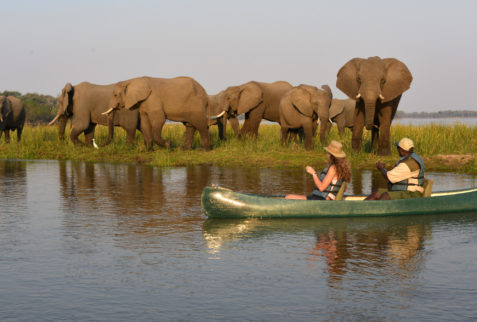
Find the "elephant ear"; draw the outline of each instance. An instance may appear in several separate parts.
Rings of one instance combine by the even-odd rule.
[[[298,87],[293,90],[292,91],[290,97],[291,97],[291,101],[294,107],[302,114],[306,116],[311,118],[313,115],[313,108],[311,102],[311,95],[308,91],[303,88]]]
[[[139,78],[129,81],[124,88],[125,93],[125,108],[130,109],[140,102],[144,101],[148,98],[152,91],[146,79],[142,78]]]
[[[336,87],[339,89],[351,98],[355,99],[358,94],[359,89],[360,85],[357,79],[358,72],[360,64],[364,60],[361,58],[354,58],[349,61],[338,71],[337,78]]]
[[[62,105],[58,108],[60,108],[60,110],[58,114],[61,115],[65,114],[67,112],[70,100],[70,99],[74,93],[74,88],[71,83],[67,83],[64,87],[62,91]]]
[[[263,100],[263,93],[260,87],[256,83],[252,82],[244,85],[241,89],[239,95],[237,111],[238,115],[249,112],[252,109],[259,105]]]
[[[384,101],[389,101],[397,97],[410,88],[411,83],[413,78],[412,75],[405,64],[398,60],[393,58],[382,59],[386,69],[386,77],[384,85],[383,84],[382,94],[384,97]]]
[[[332,119],[338,115],[344,112],[344,101],[337,99],[333,99],[329,111],[329,118]]]

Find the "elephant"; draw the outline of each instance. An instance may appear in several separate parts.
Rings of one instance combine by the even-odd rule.
[[[109,126],[109,118],[101,114],[108,109],[108,105],[113,93],[114,84],[104,85],[98,85],[87,82],[83,82],[73,86],[71,83],[67,83],[62,90],[59,100],[59,108],[56,117],[48,124],[53,126],[58,120],[58,136],[60,140],[64,139],[65,127],[68,119],[71,119],[72,127],[70,138],[75,145],[83,144],[77,137],[83,132],[85,137],[85,145],[93,146],[94,131],[97,124]],[[116,114],[112,120],[113,125],[123,127],[127,133],[128,142],[133,144],[135,139],[136,129],[139,129],[139,112],[125,110]],[[102,146],[110,143],[113,137],[113,131],[110,127],[108,140]]]
[[[170,147],[170,142],[162,139],[162,129],[165,123],[166,119],[183,123],[186,127],[185,140],[182,149],[191,149],[193,138],[196,129],[200,133],[203,150],[209,150],[209,138],[207,112],[208,96],[203,87],[196,81],[190,77],[162,78],[144,77],[132,78],[115,84],[112,96],[108,104],[109,108],[103,115],[113,114],[120,110],[138,110],[141,118],[140,126],[147,150],[152,150],[154,143],[163,147]]]
[[[17,142],[21,141],[21,136],[24,126],[26,114],[22,101],[16,97],[12,96],[6,96],[0,95],[0,138],[5,131],[5,142],[8,143],[10,142],[10,130],[14,131],[15,129],[17,132]]]
[[[280,122],[280,117],[279,110],[280,100],[285,93],[292,88],[292,85],[284,81],[279,81],[272,83],[266,83],[254,81],[249,82],[241,85],[228,87],[224,92],[220,99],[219,106],[219,111],[225,111],[228,116],[233,118],[245,113],[245,121],[239,132],[239,138],[248,135],[256,138],[258,134],[258,129],[262,118],[274,122]],[[224,126],[224,133],[226,129]]]
[[[213,95],[208,95],[208,107],[209,127],[212,125],[218,125],[219,139],[224,140],[226,136],[225,132],[227,121],[229,121],[236,136],[238,136],[239,132],[239,123],[237,117],[232,117],[225,115],[225,111],[219,111],[219,104],[221,96],[225,93],[222,91],[217,94]]]
[[[354,113],[355,109],[356,101],[352,99],[333,99],[330,107],[329,114],[330,121],[328,124],[327,134],[329,132],[334,121],[337,125],[340,137],[344,135],[345,128],[348,128],[352,131],[354,123]]]
[[[332,99],[332,92],[328,85],[323,85],[320,90],[314,86],[302,84],[288,91],[282,98],[280,102],[279,108],[281,131],[281,141],[283,145],[287,142],[290,131],[302,128],[305,140],[304,145],[307,150],[313,149],[313,138],[316,132],[318,118],[321,124],[320,129],[320,141],[324,146],[326,143],[326,137],[327,123],[329,119],[329,110]]]
[[[376,56],[367,58],[354,58],[349,61],[338,71],[336,84],[337,88],[344,92],[349,98],[356,99],[356,104],[354,116],[354,122],[352,138],[352,149],[356,152],[360,152],[363,129],[365,125],[367,130],[372,130],[372,138],[371,145],[374,152],[378,143],[378,154],[383,155],[390,155],[390,127],[397,110],[403,92],[409,89],[413,78],[412,75],[405,64],[397,59],[393,58],[381,58]]]

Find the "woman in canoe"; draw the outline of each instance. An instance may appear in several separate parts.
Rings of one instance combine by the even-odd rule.
[[[306,172],[313,176],[315,188],[310,196],[303,195],[287,194],[285,198],[288,199],[313,200],[334,200],[341,186],[344,181],[349,182],[351,179],[351,167],[350,162],[346,159],[346,155],[342,148],[342,143],[333,140],[325,149],[327,152],[327,156],[329,163],[327,167],[323,170],[319,176],[315,170],[310,166],[306,166]]]

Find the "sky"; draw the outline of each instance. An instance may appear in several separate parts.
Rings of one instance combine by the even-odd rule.
[[[477,104],[473,99],[477,86],[477,0],[419,0],[379,1],[335,0],[329,1],[283,0],[178,0],[164,1],[86,0],[78,1],[60,0],[0,0],[0,60],[2,67],[0,91],[10,90],[58,96],[67,81],[74,84],[84,81],[100,84],[108,84],[140,76],[164,77],[189,76],[197,80],[209,94],[215,94],[228,86],[241,84],[252,80],[267,82],[285,80],[296,86],[303,83],[318,86],[328,83],[337,99],[346,97],[336,86],[336,73],[351,58],[376,56],[397,58],[406,64],[414,78],[410,89],[403,94],[399,109],[406,112],[450,110],[477,110]]]

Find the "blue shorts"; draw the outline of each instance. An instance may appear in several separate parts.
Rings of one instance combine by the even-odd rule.
[[[325,200],[327,199],[323,197],[318,195],[312,194],[307,196],[307,200]]]

